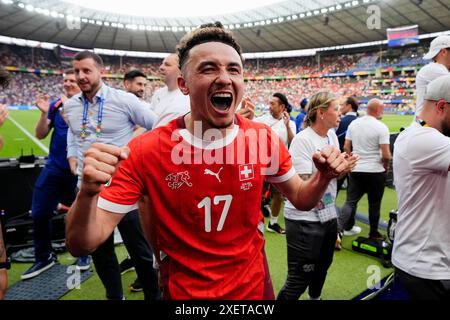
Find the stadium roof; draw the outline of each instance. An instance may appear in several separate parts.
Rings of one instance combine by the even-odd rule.
[[[386,28],[419,24],[419,34],[450,30],[450,5],[448,0],[423,1],[419,0],[305,0],[283,1],[265,6],[235,13],[203,17],[148,17],[113,13],[86,8],[62,1],[50,0],[0,0],[0,35],[32,40],[62,44],[68,46],[82,48],[100,48],[122,50],[153,52],[173,52],[176,44],[186,32],[205,22],[220,21],[234,32],[245,52],[262,52],[316,48],[381,40],[386,40]],[[379,12],[380,28],[376,28],[376,17]],[[368,20],[372,26],[370,30],[367,25]]]

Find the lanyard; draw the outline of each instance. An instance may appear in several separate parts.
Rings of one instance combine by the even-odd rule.
[[[87,98],[85,96],[84,101],[83,117],[82,119],[81,132],[80,137],[84,140],[87,136],[87,132],[88,112],[89,102]],[[98,103],[99,107],[98,112],[98,116],[96,130],[96,136],[100,138],[102,128],[102,124],[103,110],[104,100],[103,96],[102,96],[98,98]]]

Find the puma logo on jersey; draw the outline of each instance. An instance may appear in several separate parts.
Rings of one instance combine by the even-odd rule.
[[[221,171],[223,168],[222,166],[217,173],[215,173],[209,169],[205,169],[204,172],[205,175],[212,175],[216,177],[219,182],[221,182],[220,176],[219,175]]]
[[[168,186],[172,189],[178,189],[184,184],[185,184],[190,187],[192,187],[192,183],[190,181],[189,183],[190,176],[188,171],[183,171],[185,172],[173,173],[172,173],[167,176],[165,180],[168,181]]]

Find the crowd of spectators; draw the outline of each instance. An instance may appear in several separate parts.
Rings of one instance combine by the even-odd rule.
[[[52,99],[56,98],[56,95],[63,92],[62,83],[63,83],[62,76],[58,75],[54,75],[42,76],[31,73],[17,73],[13,72],[10,77],[10,85],[6,88],[0,91],[0,104],[20,106],[26,105],[30,106],[35,104],[35,97],[39,94],[49,94]]]
[[[248,79],[246,94],[256,105],[261,110],[267,109],[269,97],[275,92],[283,92],[288,98],[291,104],[296,108],[304,97],[308,97],[321,90],[333,92],[339,96],[347,96],[352,95],[363,99],[375,96],[385,99],[411,99],[414,94],[415,86],[413,81],[406,79],[415,76],[414,72],[403,75],[394,75],[390,73],[384,73],[376,78],[371,75],[355,77],[322,77],[328,74],[347,72],[351,70],[367,70],[379,66],[380,60],[384,54],[386,60],[393,64],[405,64],[405,60],[417,58],[415,62],[420,64],[422,47],[414,47],[403,50],[390,49],[383,52],[367,52],[363,53],[326,55],[322,52],[314,57],[304,57],[269,59],[250,59],[245,61],[244,75]],[[55,95],[62,91],[61,82],[61,75],[48,75],[40,74],[37,70],[33,73],[13,72],[9,88],[0,93],[0,103],[11,105],[34,105],[36,94],[45,93]],[[70,63],[70,52],[61,49],[49,50],[11,45],[0,45],[0,63],[4,66],[23,68],[64,70]],[[117,75],[122,74],[132,69],[140,69],[149,76],[158,78],[159,74],[158,69],[162,59],[110,56],[103,56],[107,74]],[[150,100],[154,91],[164,84],[158,80],[151,80],[148,85],[146,91],[146,100]],[[123,88],[122,79],[107,76],[104,81],[115,88]],[[282,77],[280,80],[251,80],[256,77]],[[306,76],[312,76],[312,78],[298,79]]]
[[[297,108],[304,97],[308,97],[317,92],[322,90],[333,92],[339,96],[346,96],[353,95],[360,98],[369,98],[375,96],[385,99],[411,99],[414,94],[414,82],[383,82],[379,80],[374,80],[369,77],[336,77],[330,78],[290,79],[283,80],[246,81],[246,96],[252,100],[259,109],[265,109],[268,105],[269,99],[274,92],[283,92],[294,107]],[[11,105],[34,105],[36,95],[43,93],[49,94],[54,99],[62,90],[62,75],[39,75],[32,73],[13,72],[11,75],[11,85],[0,93],[0,103]],[[146,88],[145,99],[149,101],[155,90],[164,85],[160,80],[149,81]],[[113,87],[123,89],[123,79],[104,78],[105,83]]]

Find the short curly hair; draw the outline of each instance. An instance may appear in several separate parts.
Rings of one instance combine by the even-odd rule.
[[[182,69],[188,59],[189,53],[192,48],[198,45],[209,42],[221,42],[228,45],[232,47],[236,50],[240,57],[243,62],[241,47],[236,41],[231,31],[225,29],[221,22],[202,24],[199,28],[185,35],[180,41],[176,48],[179,60],[179,67],[181,71]]]

